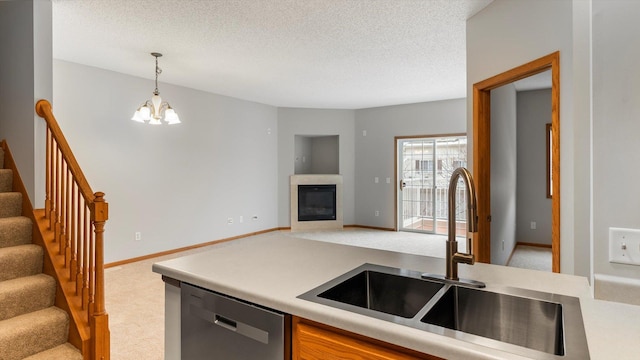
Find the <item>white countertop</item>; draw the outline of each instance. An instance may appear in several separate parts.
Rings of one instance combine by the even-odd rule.
[[[218,244],[210,250],[154,264],[153,271],[172,278],[294,315],[408,348],[446,358],[505,359],[517,359],[521,357],[505,352],[331,307],[296,298],[302,294],[365,263],[369,263],[424,272],[444,274],[444,259],[300,239],[274,232],[265,235]],[[640,335],[640,307],[596,300],[591,297],[587,279],[581,277],[477,263],[473,266],[459,265],[459,276],[485,282],[488,290],[508,286],[572,296],[580,298],[582,313],[591,359],[640,359],[636,345]]]

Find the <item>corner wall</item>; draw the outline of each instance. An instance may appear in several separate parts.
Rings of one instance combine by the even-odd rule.
[[[343,221],[345,225],[354,224],[354,209],[355,205],[354,184],[354,110],[346,110],[288,108],[278,108],[278,173],[277,193],[278,197],[278,227],[290,227],[290,185],[289,177],[294,174],[295,155],[295,135],[315,136],[320,135],[339,135],[339,172],[343,177]]]
[[[579,28],[590,20],[580,10],[587,2],[580,0],[560,0],[520,1],[496,0],[487,7],[467,21],[467,121],[469,149],[473,149],[472,133],[473,117],[473,84],[556,51],[560,51],[560,124],[561,212],[560,216],[561,258],[561,272],[586,276],[590,274],[590,260],[584,254],[590,254],[589,228],[590,224],[589,214],[585,209],[590,209],[589,178],[589,151],[583,146],[588,143],[590,124],[588,117],[575,117],[576,112],[583,114],[589,106],[588,94],[582,91],[574,93],[575,84],[583,84],[582,78],[589,78],[588,57],[573,58],[574,50],[584,55],[586,33],[575,33],[574,28]],[[583,237],[576,237],[576,228]]]
[[[395,211],[395,192],[398,187],[395,181],[395,136],[445,135],[466,133],[465,114],[465,98],[440,101],[374,108],[355,110],[355,139],[356,159],[355,163],[356,185],[356,203],[355,224],[385,228],[394,228],[396,216]],[[379,182],[375,183],[374,178],[379,177]],[[386,178],[390,178],[390,183],[386,184]],[[375,216],[375,210],[379,211],[379,216]]]

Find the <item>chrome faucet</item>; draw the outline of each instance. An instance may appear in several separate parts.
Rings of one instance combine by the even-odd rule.
[[[456,193],[458,182],[461,178],[465,185],[467,205],[467,224],[469,233],[477,233],[478,227],[477,204],[475,186],[471,174],[466,168],[460,167],[453,171],[449,184],[448,195],[448,237],[446,243],[446,276],[427,274],[423,274],[422,277],[432,279],[469,286],[483,288],[485,284],[474,280],[462,279],[458,278],[458,263],[462,263],[473,265],[475,261],[475,257],[473,253],[472,240],[471,236],[467,236],[467,253],[458,252],[458,244],[456,238]]]

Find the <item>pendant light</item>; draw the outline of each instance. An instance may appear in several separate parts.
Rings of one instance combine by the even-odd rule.
[[[152,98],[141,105],[134,114],[131,120],[154,125],[159,125],[165,123],[170,125],[177,124],[181,122],[175,110],[170,106],[168,102],[162,100],[158,88],[158,76],[162,71],[158,66],[158,58],[163,55],[160,53],[154,52],[150,54],[155,57],[155,89]]]

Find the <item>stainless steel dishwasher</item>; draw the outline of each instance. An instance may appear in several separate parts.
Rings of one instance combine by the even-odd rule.
[[[286,322],[290,320],[287,315],[223,295],[199,288],[182,282],[181,289],[181,360],[198,360],[209,359],[232,360],[283,360],[290,352],[284,346],[290,342],[285,339]]]

